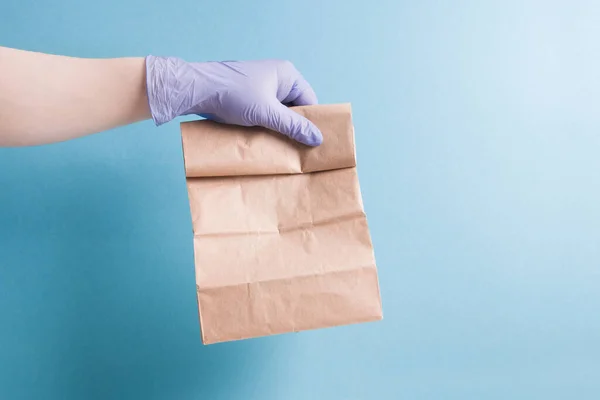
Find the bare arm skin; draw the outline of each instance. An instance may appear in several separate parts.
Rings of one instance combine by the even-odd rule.
[[[51,55],[0,47],[0,146],[18,146],[35,145],[63,141],[146,119],[151,118],[146,89],[144,58],[88,59]]]

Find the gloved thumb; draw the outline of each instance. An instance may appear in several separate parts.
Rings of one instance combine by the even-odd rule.
[[[280,103],[276,103],[268,106],[259,119],[258,124],[269,129],[276,131],[292,139],[309,146],[317,146],[322,143],[323,137],[320,131],[312,122]]]

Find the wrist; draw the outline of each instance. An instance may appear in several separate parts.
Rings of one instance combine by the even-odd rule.
[[[181,66],[186,63],[184,60],[173,57],[160,57],[149,55],[145,58],[146,68],[146,86],[149,106],[153,121],[158,126],[170,121],[179,115],[179,108],[177,104],[176,94],[181,92],[176,86],[180,83],[178,77]]]

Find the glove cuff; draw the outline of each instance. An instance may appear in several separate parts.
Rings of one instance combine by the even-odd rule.
[[[153,121],[158,126],[170,121],[177,116],[172,105],[172,84],[176,75],[176,70],[178,66],[184,60],[168,57],[159,57],[148,55],[145,60],[146,62],[146,85],[149,105]]]

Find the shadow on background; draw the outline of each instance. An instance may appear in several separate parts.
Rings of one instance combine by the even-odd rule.
[[[144,165],[117,168],[100,160],[71,159],[63,162],[53,157],[22,162],[19,155],[34,156],[37,150],[12,150],[2,162],[20,170],[18,174],[1,174],[0,179],[0,308],[3,322],[0,331],[0,395],[20,393],[25,398],[105,399],[126,398],[162,399],[167,398],[238,398],[260,370],[261,340],[208,346],[201,345],[196,307],[191,232],[183,174],[167,168],[164,174],[143,174]]]

